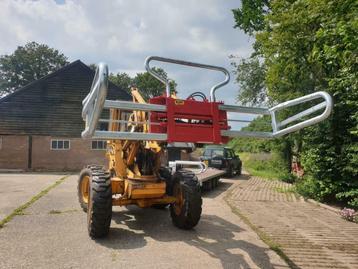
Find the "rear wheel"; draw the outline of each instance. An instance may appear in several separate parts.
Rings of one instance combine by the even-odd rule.
[[[98,238],[105,237],[109,232],[112,214],[112,192],[111,185],[110,174],[102,169],[98,170],[92,171],[92,175],[90,179],[89,190],[88,202],[87,219],[88,231],[89,235],[93,238]]]
[[[182,229],[190,229],[197,225],[198,221],[199,222],[202,210],[202,200],[200,188],[200,185],[197,178],[193,173],[189,171],[182,170],[175,173],[173,177],[174,182],[173,187],[173,195],[177,198],[176,202],[170,205],[171,217],[174,225]]]

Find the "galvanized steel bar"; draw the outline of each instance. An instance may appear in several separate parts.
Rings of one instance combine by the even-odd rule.
[[[252,120],[241,120],[231,119],[227,119],[227,121],[233,122],[237,122],[248,123],[252,122]]]
[[[167,109],[165,105],[147,104],[138,103],[126,101],[122,101],[106,100],[104,104],[104,108],[114,108],[124,110],[129,110],[134,111],[132,110],[147,111],[157,111],[161,112],[162,111],[166,111]]]
[[[95,131],[93,137],[93,139],[103,139],[112,140],[116,139],[125,140],[138,140],[157,141],[166,141],[167,139],[167,134],[156,133],[152,133],[132,132],[127,132],[107,131]]]
[[[90,138],[94,132],[104,105],[108,90],[108,67],[105,63],[100,63],[97,68],[90,92],[83,101],[83,105],[82,116],[86,124],[85,129],[81,134],[83,138]]]
[[[270,115],[269,110],[266,108],[259,108],[242,106],[228,105],[219,105],[219,110],[223,110],[229,112],[234,112],[246,114],[253,114],[266,115]]]
[[[126,124],[130,123],[136,125],[136,124],[139,125],[145,125],[143,124],[150,125],[161,125],[160,123],[147,121],[136,121],[120,120],[104,119],[100,119],[99,122],[114,123],[121,123]]]
[[[286,119],[282,121],[278,124],[278,127],[282,127],[301,118],[305,116],[307,116],[325,107],[326,106],[326,102],[322,102],[306,110]]]
[[[235,137],[242,137],[267,138],[272,138],[273,136],[274,135],[270,132],[262,132],[244,131],[226,130],[222,130],[221,133],[222,136],[230,137],[234,138]]]
[[[157,61],[175,64],[194,67],[211,70],[218,71],[219,71],[225,74],[225,80],[213,86],[210,91],[210,98],[211,102],[216,100],[215,95],[216,90],[225,85],[230,81],[230,74],[228,70],[222,67],[217,66],[198,63],[191,62],[187,61],[172,59],[163,57],[155,56],[151,56],[146,58],[145,63],[145,67],[148,73],[149,73],[160,81],[164,84],[166,85],[166,96],[169,97],[170,95],[170,86],[169,79],[166,78],[162,76],[149,67],[151,66],[149,65],[150,61]]]

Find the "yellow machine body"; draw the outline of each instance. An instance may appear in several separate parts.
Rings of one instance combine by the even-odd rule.
[[[163,204],[172,203],[176,201],[175,197],[166,196],[166,183],[158,178],[158,170],[159,170],[163,153],[161,148],[157,142],[153,141],[110,140],[107,143],[107,157],[109,161],[108,168],[112,176],[111,181],[113,197],[112,205],[123,205],[136,204],[141,207],[148,207],[154,204]],[[148,132],[148,127],[145,113],[140,111],[131,113],[117,109],[110,109],[110,118],[109,131],[119,131],[124,128],[130,129],[137,132]],[[154,159],[154,167],[152,167],[153,172],[149,175],[142,175],[136,158],[140,150],[150,152]],[[146,103],[137,89],[132,88],[131,92],[133,97],[133,102],[142,103]],[[128,126],[121,125],[121,120],[127,120]]]

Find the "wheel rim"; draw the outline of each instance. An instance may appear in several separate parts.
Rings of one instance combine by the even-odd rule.
[[[174,210],[176,215],[180,215],[180,214],[182,211],[183,206],[184,202],[183,194],[182,189],[180,185],[181,184],[175,184],[174,189],[174,195],[176,198],[176,202],[174,204]]]
[[[89,203],[88,204],[87,214],[87,218],[88,230],[89,228],[91,223],[92,209],[92,204],[90,196],[90,192],[88,192],[88,199]]]
[[[90,180],[89,176],[84,176],[82,180],[81,181],[81,194],[83,202],[88,204],[89,196],[89,178]]]

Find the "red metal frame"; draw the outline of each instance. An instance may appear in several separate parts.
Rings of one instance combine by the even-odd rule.
[[[155,124],[150,124],[150,133],[166,133],[168,136],[167,142],[184,142],[201,143],[220,144],[228,142],[228,137],[221,137],[221,130],[228,130],[227,115],[226,111],[219,110],[219,106],[222,102],[199,101],[191,99],[183,100],[171,98],[171,97],[160,96],[149,99],[149,103],[154,104],[166,105],[168,111],[164,112],[151,112],[150,117],[151,123],[157,123]]]

